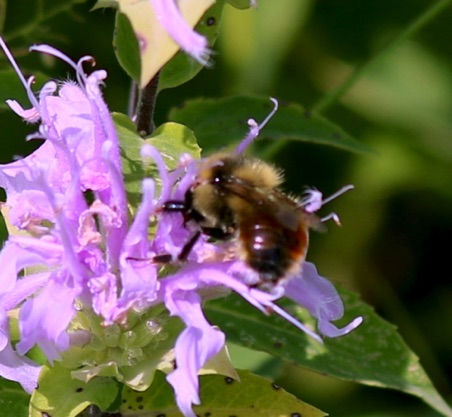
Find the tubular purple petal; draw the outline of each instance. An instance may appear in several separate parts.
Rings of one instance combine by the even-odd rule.
[[[115,305],[108,316],[104,314],[107,323],[113,322],[121,317],[129,310],[133,307],[141,309],[154,302],[157,296],[158,285],[156,268],[149,259],[150,256],[149,251],[150,243],[148,239],[148,231],[150,219],[155,210],[154,201],[155,184],[153,180],[147,179],[143,181],[143,198],[133,222],[125,239],[120,257],[121,294],[117,300]]]
[[[0,45],[15,71],[27,92],[27,95],[34,108],[36,112],[39,107],[38,103],[31,89],[30,85],[34,78],[32,78],[27,81],[20,70],[14,58],[8,48],[2,37],[0,35]]]
[[[223,333],[210,325],[204,317],[201,306],[202,298],[196,293],[189,290],[171,288],[171,285],[165,288],[165,303],[171,314],[178,316],[184,321],[186,328],[178,337],[175,347],[175,355],[177,367],[167,378],[168,382],[172,385],[175,391],[177,404],[186,417],[196,417],[191,408],[193,404],[200,404],[198,391],[199,387],[198,372],[206,363],[209,359],[218,354],[225,344],[225,337]]]
[[[204,66],[208,65],[210,52],[208,48],[207,39],[190,28],[180,13],[175,0],[150,0],[155,11],[157,18],[163,27],[173,39],[184,51],[190,55],[197,61]]]
[[[10,223],[24,233],[10,236],[0,253],[0,263],[3,269],[0,285],[0,375],[21,383],[28,392],[34,389],[40,367],[21,356],[37,345],[50,362],[61,357],[77,338],[71,338],[72,330],[94,311],[101,319],[99,327],[116,332],[116,326],[107,329],[102,326],[117,324],[125,327],[131,321],[162,311],[162,321],[170,320],[168,314],[179,317],[185,325],[174,346],[177,366],[167,377],[175,392],[177,404],[185,417],[195,417],[192,406],[200,403],[198,373],[225,346],[225,335],[207,321],[202,312],[202,299],[216,297],[233,290],[264,314],[277,314],[319,342],[321,337],[276,304],[279,298],[287,296],[307,309],[317,321],[319,333],[331,337],[341,336],[356,328],[363,320],[359,317],[341,329],[331,323],[343,317],[344,306],[334,286],[318,274],[313,264],[304,263],[299,274],[274,283],[272,292],[261,291],[262,277],[242,259],[234,239],[211,243],[203,227],[188,216],[165,211],[167,201],[188,202],[189,193],[203,180],[199,174],[207,162],[182,155],[177,169],[169,172],[159,151],[148,144],[142,147],[142,157],[151,157],[158,168],[162,190],[157,199],[154,179],[145,179],[142,184],[142,199],[130,226],[118,137],[112,119],[100,91],[107,72],[100,70],[85,75],[82,66],[91,57],[84,57],[76,63],[61,52],[46,45],[34,46],[32,50],[48,53],[60,58],[75,69],[78,82],[49,82],[42,88],[37,101],[2,40],[1,43],[29,94],[33,108],[25,111],[14,101],[10,106],[28,121],[40,121],[39,131],[27,138],[41,138],[45,141],[35,152],[21,160],[0,166],[0,185],[6,189]],[[207,62],[207,41],[190,29],[183,19],[174,0],[151,0],[161,23],[181,46],[203,63]],[[260,125],[251,118],[249,133],[236,149],[237,154],[244,152],[275,113],[278,102],[271,98],[274,107]],[[296,203],[307,217],[336,195],[323,200],[321,192],[310,190],[307,198]],[[171,255],[181,268],[176,272],[159,278],[155,255]],[[12,348],[10,338],[10,311],[16,307],[19,311],[20,341]],[[140,370],[134,361],[147,351],[141,345],[125,351],[128,367]],[[128,349],[137,335],[132,332],[117,344]],[[25,267],[40,267],[41,274],[21,274]],[[91,327],[83,330],[82,343],[90,344]],[[180,255],[187,242],[194,243],[186,257]],[[156,218],[158,224],[153,238],[149,238]],[[166,345],[158,355],[166,354],[171,347]]]
[[[342,331],[330,323],[343,317],[344,313],[344,308],[342,300],[333,285],[325,278],[320,276],[312,263],[305,262],[300,275],[289,280],[285,284],[286,296],[306,308],[310,313],[314,317],[318,320],[318,329],[325,335],[329,337],[337,337],[347,333],[355,328],[362,322],[362,318],[355,319],[350,325],[346,326],[346,330]]]
[[[39,346],[50,362],[60,357],[60,353],[69,347],[69,337],[66,331],[70,322],[74,316],[75,312],[74,301],[81,291],[81,287],[77,286],[73,288],[67,285],[66,278],[63,276],[56,279],[52,278],[49,282],[37,296],[26,301],[20,310],[19,319],[21,334],[21,339],[16,346],[18,353],[23,355],[27,352],[35,345]]]
[[[274,106],[272,110],[266,117],[258,126],[257,122],[253,119],[249,119],[248,124],[250,127],[249,133],[246,136],[240,143],[237,147],[235,153],[239,154],[243,153],[252,143],[256,139],[260,132],[265,126],[269,122],[276,112],[278,108],[278,101],[274,98],[270,98]]]
[[[56,57],[70,65],[74,70],[77,70],[77,66],[75,62],[72,60],[66,55],[57,49],[49,45],[43,44],[39,45],[34,45],[29,48],[30,51],[35,51],[52,55]]]
[[[23,388],[27,393],[31,394],[36,387],[41,367],[37,364],[29,359],[18,355],[9,344],[4,349],[0,351],[0,375],[4,378],[20,383]]]
[[[162,189],[160,195],[160,201],[167,201],[170,197],[171,189],[174,183],[170,181],[169,174],[162,157],[160,153],[152,146],[148,144],[144,144],[141,149],[141,154],[142,158],[152,158],[156,165],[158,170],[160,179],[162,183]]]
[[[65,55],[50,46],[42,45],[32,49],[59,57],[76,69],[79,83],[64,82],[60,87],[53,81],[46,83],[39,95],[39,102],[35,102],[36,120],[42,119],[39,132],[31,136],[45,139],[44,143],[34,152],[26,158],[0,167],[0,185],[6,189],[7,200],[14,226],[34,234],[10,236],[0,255],[7,274],[2,277],[4,291],[0,291],[0,309],[6,318],[6,312],[15,306],[11,303],[25,301],[19,310],[19,325],[22,337],[17,346],[18,353],[23,354],[35,345],[39,346],[50,361],[59,357],[60,353],[69,347],[70,340],[67,330],[75,314],[74,301],[92,303],[98,311],[110,317],[116,308],[119,261],[127,229],[127,207],[119,151],[119,143],[114,125],[99,88],[106,75],[105,71],[96,71],[89,75],[82,73],[83,58],[76,64]],[[52,272],[41,276],[41,280],[29,274],[17,282],[17,277],[25,266],[46,268]],[[89,188],[97,198],[89,208],[83,194]],[[146,286],[132,305],[140,304],[144,291],[150,299],[150,288]],[[4,347],[9,335],[5,333],[1,341]],[[94,220],[94,215],[99,221],[100,229]],[[141,232],[147,240],[147,230]],[[155,284],[156,272],[153,266]],[[153,276],[147,271],[147,277]]]

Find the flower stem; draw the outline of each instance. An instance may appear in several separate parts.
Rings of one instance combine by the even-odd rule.
[[[155,127],[153,118],[154,114],[156,100],[158,92],[159,72],[150,80],[150,81],[140,92],[139,101],[137,107],[137,117],[136,121],[138,133],[142,136],[148,136],[154,131]]]
[[[431,5],[417,17],[403,30],[385,46],[382,50],[369,60],[356,68],[354,72],[339,86],[331,92],[326,94],[317,101],[311,108],[312,112],[320,113],[325,111],[330,106],[344,95],[369,69],[373,65],[387,54],[391,52],[402,43],[419,31],[432,20],[450,4],[452,0],[439,0]]]

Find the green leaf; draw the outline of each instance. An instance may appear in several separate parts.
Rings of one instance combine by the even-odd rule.
[[[7,0],[0,0],[0,33],[4,33],[4,27],[6,15]]]
[[[159,19],[151,3],[146,1],[118,0],[119,10],[127,16],[138,40],[139,40],[141,60],[140,88],[144,88],[170,59],[174,56],[179,49],[179,45],[174,41],[159,21]],[[215,0],[189,0],[183,3],[179,9],[184,20],[190,27],[194,27],[204,14],[215,2]]]
[[[28,417],[28,409],[30,397],[23,389],[18,383],[10,381],[0,378],[0,415],[5,416],[24,417]]]
[[[184,52],[179,50],[176,54],[161,70],[159,82],[159,90],[176,87],[192,79],[204,67]],[[224,6],[226,0],[218,0],[213,6],[208,9],[195,27],[194,30],[207,38],[210,47],[213,46],[219,34],[219,27]]]
[[[115,400],[119,391],[119,387],[117,382],[109,378],[99,377],[94,378],[88,383],[84,383],[71,377],[71,370],[67,369],[57,363],[52,367],[44,367],[40,376],[38,389],[34,391],[31,402],[30,411],[30,417],[42,417],[46,412],[48,416],[57,417],[75,417],[89,405],[94,404],[106,411]]]
[[[104,8],[112,8],[116,9],[118,8],[118,4],[117,0],[97,0],[96,4],[91,8],[91,12],[92,11]]]
[[[126,15],[119,12],[116,12],[115,27],[113,40],[113,44],[118,61],[127,74],[138,84],[140,80],[141,66],[140,52],[138,42],[129,20]]]
[[[228,3],[232,6],[238,9],[247,9],[251,7],[251,0],[227,0],[227,4]]]
[[[240,345],[269,353],[320,373],[369,385],[396,389],[417,396],[439,412],[447,416],[452,416],[452,411],[435,389],[419,362],[418,358],[409,348],[393,326],[378,316],[371,307],[362,302],[356,295],[345,291],[340,291],[347,313],[340,323],[346,324],[359,315],[365,319],[361,326],[346,336],[331,339],[325,337],[323,345],[310,338],[289,323],[274,315],[267,317],[236,295],[223,299],[210,302],[205,307],[205,314],[211,322],[225,331],[229,340]],[[314,327],[313,319],[304,310],[292,303],[283,303],[283,307],[300,320]]]
[[[180,156],[184,154],[188,154],[195,158],[200,158],[200,150],[195,137],[190,129],[180,124],[174,123],[166,123],[158,127],[150,137],[144,138],[140,137],[136,131],[136,127],[132,121],[124,114],[115,113],[113,116],[118,134],[121,144],[121,152],[123,168],[123,173],[125,180],[128,197],[128,201],[132,208],[136,208],[141,200],[141,182],[144,178],[149,177],[156,179],[157,186],[160,186],[159,175],[156,164],[144,163],[141,156],[141,149],[143,145],[147,143],[155,147],[161,154],[168,169],[174,169],[178,164]]]
[[[170,113],[169,119],[184,124],[194,130],[202,149],[214,150],[232,144],[236,144],[246,135],[248,128],[246,122],[249,118],[253,118],[259,123],[267,116],[273,105],[269,98],[253,96],[234,96],[229,98],[219,99],[197,99],[189,101],[182,107],[174,108]],[[279,141],[286,139],[332,146],[355,152],[370,152],[366,146],[358,142],[337,126],[322,117],[309,114],[298,104],[287,104],[281,102],[277,112],[260,134],[260,137]]]
[[[9,108],[5,101],[9,99],[13,99],[22,101],[23,104],[25,99],[26,101],[26,96],[24,88],[20,82],[16,73],[11,69],[6,70],[0,70],[0,84],[2,87],[0,90],[0,108],[8,109]]]
[[[25,40],[27,47],[34,42],[40,43],[44,37],[51,43],[50,39],[54,40],[59,37],[69,39],[68,30],[71,30],[70,21],[74,21],[77,5],[86,2],[86,0],[68,0],[64,1],[52,0],[43,0],[39,1],[30,1],[26,3],[27,7],[25,10],[14,6],[18,2],[8,1],[2,1],[0,4],[0,21],[4,19],[5,23],[5,28],[0,31],[4,40],[10,43],[18,39]],[[52,25],[56,18],[61,24],[61,26]],[[82,25],[78,19],[78,31]],[[23,55],[24,49],[21,50],[20,55]],[[76,39],[80,42],[83,38]],[[22,42],[22,48],[26,46]]]
[[[14,70],[10,69],[0,70],[0,108],[9,109],[9,106],[5,102],[6,100],[11,99],[15,100],[21,103],[24,108],[29,108],[31,105],[26,93],[25,89]],[[38,91],[45,82],[49,81],[49,77],[41,73],[37,72],[34,73],[35,81],[33,84],[33,90]]]
[[[305,417],[322,417],[326,414],[299,400],[268,380],[245,371],[239,371],[240,382],[227,377],[216,375],[200,376],[201,384],[200,393],[201,405],[194,407],[195,413],[200,416],[228,417],[232,416],[263,417],[271,416],[288,417],[297,415]],[[119,412],[125,417],[135,416],[138,412],[142,415],[164,415],[168,417],[182,416],[175,403],[173,390],[166,381],[164,375],[159,372],[149,390],[142,392],[138,392],[127,389],[123,391],[123,405]]]
[[[124,178],[129,205],[136,208],[141,200],[141,181],[146,177],[146,173],[144,169],[140,154],[141,147],[144,143],[143,139],[137,133],[135,124],[131,121],[129,117],[123,114],[113,112],[112,116],[115,123],[117,133],[120,141],[122,164],[122,173]]]

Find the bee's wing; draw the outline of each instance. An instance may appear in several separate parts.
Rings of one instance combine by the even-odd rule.
[[[315,214],[307,213],[297,201],[276,188],[270,188],[256,187],[249,182],[244,181],[236,177],[231,177],[224,186],[225,191],[240,198],[242,202],[249,205],[248,215],[262,216],[268,218],[272,218],[274,223],[279,224],[290,229],[297,229],[302,222],[308,227],[312,227],[317,228],[320,223],[320,219]]]

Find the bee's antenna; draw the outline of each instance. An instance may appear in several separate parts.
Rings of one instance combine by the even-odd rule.
[[[258,125],[254,119],[249,119],[248,124],[250,127],[249,133],[247,135],[237,147],[235,153],[239,154],[243,153],[246,148],[252,143],[259,134],[261,129],[267,124],[270,119],[271,119],[278,109],[278,101],[274,98],[270,96],[270,100],[273,102],[274,106],[272,110],[262,122]]]

